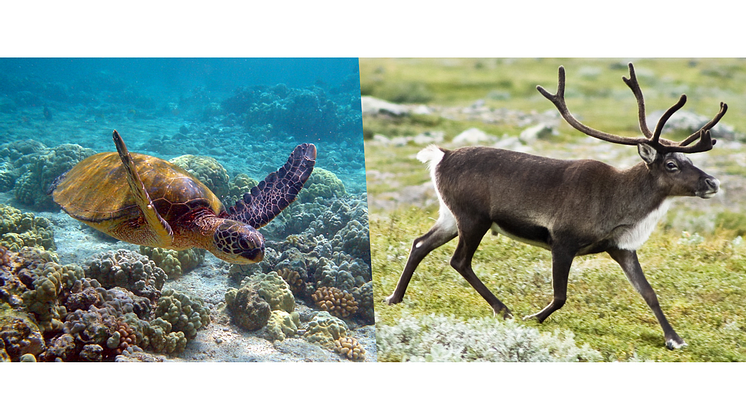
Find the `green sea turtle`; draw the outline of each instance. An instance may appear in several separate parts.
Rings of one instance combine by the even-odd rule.
[[[216,196],[201,182],[179,167],[155,157],[134,153],[129,153],[120,135],[114,130],[113,137],[117,152],[98,153],[85,159],[55,181],[50,189],[53,199],[72,217],[104,233],[123,241],[140,245],[180,250],[196,247],[206,249],[222,260],[238,264],[256,263],[263,259],[265,248],[264,237],[256,230],[268,223],[294,200],[313,170],[317,151],[313,144],[301,144],[294,149],[284,166],[269,175],[227,210]]]

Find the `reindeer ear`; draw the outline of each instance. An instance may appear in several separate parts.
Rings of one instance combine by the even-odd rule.
[[[656,150],[651,146],[647,144],[643,143],[638,143],[638,152],[640,156],[646,164],[652,164],[655,160],[658,154]]]

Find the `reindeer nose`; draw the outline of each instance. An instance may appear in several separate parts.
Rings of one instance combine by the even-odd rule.
[[[717,192],[719,189],[720,181],[713,177],[712,177],[704,179],[707,186],[712,192],[713,193]]]

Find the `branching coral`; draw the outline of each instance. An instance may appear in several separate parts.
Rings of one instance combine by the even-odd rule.
[[[278,275],[286,282],[294,295],[299,296],[304,295],[306,290],[305,282],[298,271],[283,267],[277,270]]]
[[[313,300],[319,308],[339,317],[348,317],[354,314],[358,309],[358,304],[351,293],[332,287],[320,287],[312,295]]]
[[[334,341],[334,348],[336,352],[346,357],[347,359],[355,361],[361,361],[365,360],[365,355],[366,353],[364,349],[357,339],[350,337],[342,337]]]

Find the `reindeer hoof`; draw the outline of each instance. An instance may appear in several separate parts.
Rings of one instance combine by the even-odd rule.
[[[677,337],[677,339],[667,339],[666,344],[666,348],[670,350],[679,349],[688,346],[684,340],[680,338]]]
[[[495,317],[502,316],[504,320],[505,319],[512,318],[513,316],[510,310],[505,306],[500,306],[502,307],[496,307],[498,308],[493,307],[493,314]]]
[[[396,304],[401,302],[401,299],[397,299],[392,295],[390,296],[385,298],[384,301],[386,303],[389,305],[391,305]]]

